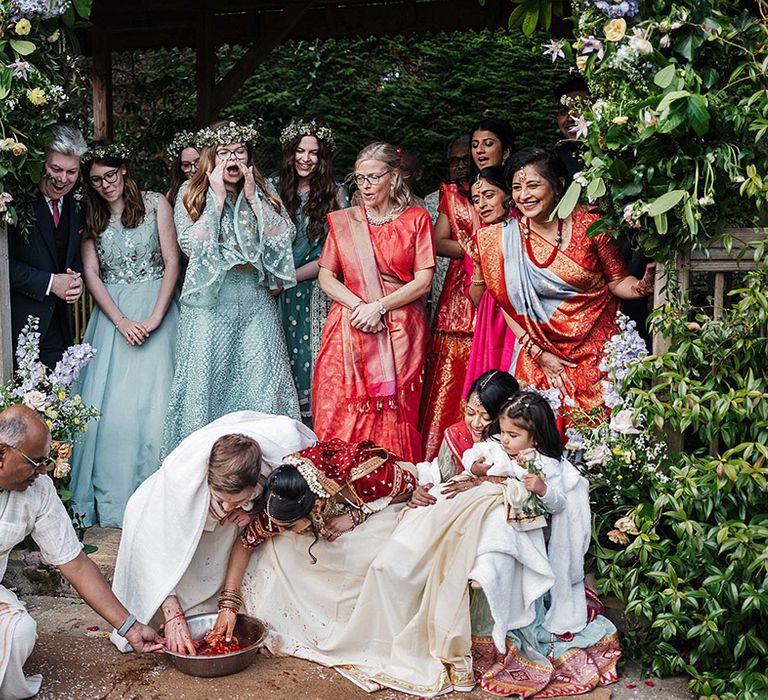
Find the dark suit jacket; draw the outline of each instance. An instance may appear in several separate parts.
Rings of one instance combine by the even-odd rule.
[[[62,327],[70,328],[68,309],[64,303],[56,303],[58,298],[52,294],[45,296],[51,274],[66,272],[67,267],[82,273],[79,230],[81,223],[81,214],[71,192],[62,199],[62,217],[67,212],[69,224],[66,231],[54,229],[52,215],[42,194],[38,193],[33,202],[34,224],[25,236],[15,228],[9,229],[9,256],[12,327],[14,344],[29,315],[36,316],[41,320],[39,330],[43,339],[55,313],[66,315]],[[55,235],[66,235],[66,260],[63,268],[58,264]]]

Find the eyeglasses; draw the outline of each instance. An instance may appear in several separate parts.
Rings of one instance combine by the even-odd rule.
[[[93,187],[98,188],[102,187],[105,182],[109,184],[113,184],[117,181],[119,173],[119,169],[115,169],[106,173],[102,176],[92,176],[89,178],[91,183]]]
[[[180,161],[180,167],[183,172],[189,172],[197,170],[199,165],[199,159],[190,162],[184,161]]]
[[[27,455],[15,446],[5,443],[4,446],[18,453],[34,468],[34,471],[38,471],[43,467],[46,471],[49,466],[53,464],[55,461],[52,457],[48,456],[38,460],[36,460]]]
[[[240,147],[234,150],[222,148],[216,150],[216,157],[222,160],[229,160],[233,154],[237,160],[245,160],[248,155],[248,151],[246,147]]]
[[[356,174],[353,177],[354,182],[359,186],[361,186],[365,183],[369,184],[374,185],[378,184],[383,177],[391,172],[391,169],[379,174],[366,175]]]

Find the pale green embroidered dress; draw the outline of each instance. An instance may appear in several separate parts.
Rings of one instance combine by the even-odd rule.
[[[190,433],[229,412],[247,409],[299,418],[298,400],[291,372],[277,303],[269,290],[296,285],[291,246],[295,230],[289,218],[276,212],[259,188],[251,205],[242,193],[235,199],[228,196],[220,218],[213,194],[208,190],[204,212],[197,221],[193,222],[182,200],[189,183],[184,183],[178,195],[174,215],[180,247],[189,259],[181,300],[176,372],[163,435],[163,455],[167,455]]]
[[[173,301],[161,324],[141,346],[132,346],[127,343],[109,318],[96,306],[88,323],[84,340],[97,350],[95,357],[86,367],[78,383],[78,389],[84,402],[100,409],[101,419],[90,423],[88,430],[74,447],[71,484],[74,511],[83,515],[84,524],[88,526],[98,522],[104,527],[121,527],[126,502],[139,485],[160,466],[162,425],[168,404],[173,377],[179,305]],[[137,321],[145,320],[151,315],[160,290],[164,269],[157,224],[157,208],[160,194],[144,192],[146,215],[142,224],[132,229],[124,229],[118,220],[111,222],[95,243],[102,280],[111,297],[126,317]]]

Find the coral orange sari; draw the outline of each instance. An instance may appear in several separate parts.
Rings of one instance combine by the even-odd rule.
[[[386,330],[374,334],[364,333],[352,327],[350,320],[351,311],[337,302],[333,303],[324,328],[314,374],[313,391],[314,430],[320,439],[338,438],[352,442],[371,440],[409,461],[420,461],[421,439],[417,427],[426,351],[427,326],[424,302],[420,299],[386,313]],[[329,232],[319,265],[342,277],[345,286],[366,302],[372,302],[395,291],[414,278],[415,272],[436,266],[431,218],[424,209],[410,207],[392,221],[380,226],[368,225],[363,207],[353,207],[328,214]]]
[[[422,435],[425,460],[431,460],[437,455],[445,429],[462,418],[461,404],[463,387],[472,344],[475,321],[475,308],[465,293],[466,281],[463,259],[452,259],[449,265],[433,325],[433,343],[428,362],[428,368],[422,404]],[[442,183],[440,189],[439,211],[449,218],[452,239],[457,241],[466,252],[472,243],[477,218],[474,208],[466,197],[461,194],[456,184]]]
[[[560,358],[576,363],[577,367],[565,369],[576,388],[573,399],[578,406],[589,408],[604,405],[601,381],[605,375],[599,368],[605,342],[617,332],[616,317],[619,301],[609,290],[607,282],[625,278],[627,271],[619,247],[607,232],[590,238],[585,233],[597,217],[578,206],[571,216],[571,237],[565,249],[558,249],[534,231],[528,231],[524,221],[514,219],[477,231],[481,264],[488,289],[502,309],[527,331],[538,346]],[[549,388],[543,370],[518,344],[513,355],[511,373],[520,381],[541,389]]]

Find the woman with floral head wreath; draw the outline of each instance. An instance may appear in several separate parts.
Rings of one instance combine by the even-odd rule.
[[[141,191],[129,170],[126,150],[117,144],[97,142],[85,153],[83,171],[88,201],[82,244],[85,281],[96,305],[87,327],[84,340],[98,350],[94,359],[89,363],[80,378],[80,392],[85,403],[96,406],[101,413],[75,449],[72,461],[72,487],[75,512],[82,514],[86,527],[98,523],[103,527],[121,527],[126,502],[139,484],[159,467],[163,418],[167,408],[173,378],[178,311],[175,293],[180,257],[170,204],[162,194]]]
[[[196,134],[196,144],[201,150],[200,165],[194,176],[180,189],[174,214],[181,248],[190,257],[182,291],[176,373],[164,430],[163,455],[171,451],[186,435],[224,414],[244,409],[298,417],[298,403],[274,294],[278,289],[295,285],[295,271],[290,249],[294,228],[275,192],[253,164],[252,145],[259,135],[255,128],[219,121]]]
[[[192,177],[198,169],[200,154],[194,143],[194,132],[183,131],[176,134],[166,150],[171,166],[171,173],[169,189],[166,195],[171,205],[175,206],[176,199],[181,185]]]
[[[417,426],[427,342],[427,324],[423,298],[430,289],[435,263],[431,218],[425,209],[409,206],[410,194],[399,173],[400,157],[394,147],[385,143],[372,143],[357,155],[354,176],[364,204],[329,214],[329,234],[320,261],[319,283],[324,291],[334,300],[323,334],[313,382],[314,428],[321,440],[336,437],[353,442],[369,439],[409,461],[417,461],[421,453],[421,441]]]
[[[290,363],[297,390],[302,419],[311,426],[312,418],[311,393],[312,376],[323,326],[332,302],[320,288],[317,279],[319,268],[318,262],[327,234],[326,216],[332,211],[350,206],[346,188],[336,183],[333,177],[333,151],[335,143],[332,130],[323,120],[308,117],[292,120],[281,133],[282,159],[279,175],[276,185],[283,205],[296,226],[296,234],[293,244],[293,256],[297,282],[296,286],[283,291],[279,298]]]

